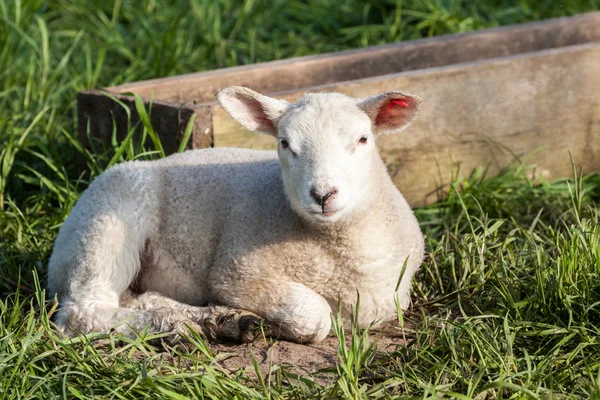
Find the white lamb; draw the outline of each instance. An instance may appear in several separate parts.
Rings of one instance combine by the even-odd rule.
[[[187,325],[211,340],[252,341],[261,317],[267,334],[299,342],[318,342],[328,335],[331,325],[330,313],[340,304],[345,318],[349,316],[358,292],[360,296],[360,326],[388,320],[396,315],[395,297],[403,309],[409,305],[411,280],[422,262],[425,241],[411,209],[389,177],[375,144],[377,135],[401,132],[418,114],[422,99],[397,91],[390,92],[359,100],[337,93],[308,94],[294,104],[268,97],[242,87],[227,87],[215,95],[222,107],[247,129],[272,135],[278,142],[277,152],[222,148],[190,151],[157,161],[124,163],[106,171],[87,189],[60,230],[49,265],[49,290],[58,296],[60,308],[55,322],[67,335],[114,330],[130,335],[145,328],[152,332],[182,331]],[[398,280],[405,265],[400,285]]]

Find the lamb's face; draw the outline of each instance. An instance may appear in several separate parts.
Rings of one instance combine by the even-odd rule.
[[[334,93],[307,96],[297,103],[289,107],[279,123],[277,146],[286,193],[292,206],[298,214],[307,219],[325,223],[337,221],[351,215],[353,211],[362,206],[371,197],[373,163],[377,154],[371,120],[358,106],[357,100]]]
[[[220,104],[232,117],[251,131],[263,132],[276,137],[285,190],[293,208],[304,218],[321,223],[331,223],[351,216],[358,208],[368,209],[374,188],[373,179],[381,170],[374,171],[374,164],[379,159],[374,143],[374,136],[382,133],[391,134],[402,131],[418,114],[422,102],[419,97],[396,91],[386,93],[359,100],[337,93],[312,94],[305,96],[294,104],[262,95],[247,88],[233,86],[218,91],[216,97]]]

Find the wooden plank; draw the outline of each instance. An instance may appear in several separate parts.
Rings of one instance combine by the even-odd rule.
[[[596,41],[600,40],[600,11],[571,17],[473,32],[465,34],[449,35],[427,39],[402,42],[356,50],[270,62],[132,83],[109,88],[114,93],[134,92],[142,96],[175,102],[212,102],[215,91],[222,87],[235,84],[249,87],[264,93],[272,93],[376,76],[488,59]]]
[[[89,148],[94,145],[88,141],[88,136],[101,143],[110,143],[115,128],[118,141],[123,140],[127,133],[128,126],[141,126],[133,97],[115,94],[114,97],[127,106],[130,110],[131,116],[130,125],[128,125],[128,117],[125,108],[100,91],[92,90],[78,93],[78,137],[85,147]],[[189,146],[195,148],[208,147],[212,146],[212,125],[211,121],[212,105],[203,105],[172,103],[154,99],[150,111],[150,122],[160,138],[166,154],[170,154],[177,151],[179,144],[188,122],[193,114],[196,114],[193,131]],[[147,99],[145,105],[147,110],[150,103]]]
[[[489,164],[492,175],[509,164],[515,156],[524,157],[524,164],[537,164],[537,175],[550,179],[571,176],[569,150],[577,163],[582,162],[585,171],[600,170],[600,46],[599,42],[502,58],[319,86],[308,90],[321,92],[338,91],[352,96],[361,97],[396,89],[420,95],[424,100],[424,108],[412,126],[400,135],[379,137],[378,145],[395,183],[414,206],[437,201],[436,192],[451,180],[453,172],[459,167],[462,176],[468,175],[475,167]],[[239,146],[259,148],[274,148],[274,140],[247,133],[221,109],[216,108],[213,117],[215,146]],[[301,90],[282,94],[278,97],[293,101],[306,92]]]

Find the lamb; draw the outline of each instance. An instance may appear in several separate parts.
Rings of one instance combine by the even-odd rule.
[[[359,100],[337,93],[308,94],[292,104],[240,87],[228,87],[216,92],[217,101],[233,118],[250,131],[272,135],[277,141],[277,151],[219,148],[188,151],[156,161],[127,162],[107,170],[90,185],[60,229],[49,264],[49,293],[57,296],[60,306],[54,322],[66,335],[114,330],[130,336],[140,331],[181,333],[192,328],[210,340],[253,341],[259,324],[266,334],[301,343],[317,342],[327,337],[331,327],[331,312],[340,305],[344,319],[349,317],[358,292],[360,296],[359,326],[391,320],[397,313],[396,300],[404,310],[409,306],[411,281],[422,262],[425,242],[414,213],[390,179],[374,141],[378,135],[399,133],[417,117],[422,99],[396,90]]]

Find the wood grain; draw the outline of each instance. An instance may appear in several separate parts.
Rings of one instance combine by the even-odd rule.
[[[192,115],[196,116],[190,148],[216,147],[274,148],[274,139],[268,136],[250,134],[228,116],[212,99],[217,88],[234,84],[248,86],[262,92],[293,101],[307,92],[339,91],[358,98],[395,89],[416,93],[425,99],[425,106],[416,122],[401,135],[378,138],[378,145],[394,181],[414,206],[435,201],[453,176],[464,176],[480,165],[489,165],[491,175],[505,167],[517,157],[527,164],[535,164],[537,175],[550,179],[571,176],[569,150],[577,162],[582,162],[585,171],[600,170],[600,11],[571,17],[375,47],[285,60],[133,83],[105,89],[131,108],[132,124],[139,122],[132,98],[122,94],[130,91],[144,97],[146,106],[151,103],[151,123],[161,138],[167,154],[176,151],[185,127]],[[85,91],[78,95],[78,128],[80,140],[89,148],[88,137],[109,143],[115,126],[118,138],[123,138],[127,130],[127,114],[123,108],[99,91]]]
[[[569,150],[577,162],[583,163],[585,171],[600,170],[600,42],[464,64],[403,73],[349,82],[338,83],[311,88],[311,92],[341,92],[358,98],[395,89],[420,95],[424,100],[423,110],[412,126],[399,135],[378,137],[378,145],[395,183],[414,206],[437,201],[437,195],[458,171],[461,176],[468,175],[473,169],[488,164],[492,175],[520,156],[525,164],[536,164],[538,175],[550,179],[571,176]],[[274,140],[246,132],[221,109],[216,108],[213,117],[215,146],[240,146],[258,148],[274,148]],[[294,91],[277,96],[292,101],[308,91]]]
[[[101,143],[110,143],[114,129],[118,141],[123,140],[127,134],[129,127],[141,126],[133,97],[115,94],[113,96],[128,108],[131,116],[129,120],[127,110],[104,93],[104,92],[97,90],[79,92],[77,100],[78,106],[78,138],[86,148],[91,148],[90,138]],[[178,148],[186,127],[192,115],[196,114],[195,120],[189,147],[199,148],[212,146],[213,139],[211,118],[213,105],[187,105],[157,100],[150,102],[146,100],[145,105],[146,109],[150,109],[150,121],[153,128],[160,137],[166,154],[174,153]]]

